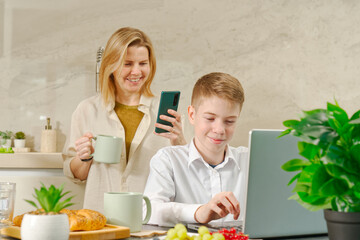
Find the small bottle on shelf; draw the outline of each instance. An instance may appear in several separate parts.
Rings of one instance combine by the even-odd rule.
[[[52,153],[56,152],[56,130],[52,129],[52,127],[50,124],[50,118],[47,118],[47,125],[45,126],[45,130],[42,130],[41,139],[41,152],[46,153]]]

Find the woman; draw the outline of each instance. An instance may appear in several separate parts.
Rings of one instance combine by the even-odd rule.
[[[182,131],[180,115],[176,111],[168,110],[173,117],[161,116],[162,119],[172,123],[172,127],[155,123],[158,105],[158,101],[151,92],[150,87],[156,71],[156,62],[151,41],[143,32],[137,29],[127,27],[119,29],[108,40],[103,56],[99,74],[100,94],[89,98],[81,102],[73,113],[67,158],[64,163],[64,174],[76,181],[87,181],[85,191],[84,203],[83,207],[103,212],[103,198],[104,192],[115,191],[130,191],[143,192],[149,171],[149,161],[159,148],[169,145],[169,140],[172,145],[186,144]],[[91,138],[99,134],[116,136],[126,140],[122,155],[119,164],[105,164],[94,161],[91,156],[94,150]],[[160,134],[154,133],[155,126],[164,129],[170,132]]]

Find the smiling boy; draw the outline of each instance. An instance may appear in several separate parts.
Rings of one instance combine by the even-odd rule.
[[[205,223],[222,218],[226,221],[243,219],[239,206],[244,206],[246,191],[246,185],[248,162],[248,150],[244,147],[235,148],[228,145],[234,133],[237,121],[241,111],[244,100],[244,92],[240,82],[229,74],[214,72],[201,77],[195,84],[192,95],[191,104],[188,108],[188,115],[190,123],[194,126],[195,135],[192,141],[187,145],[166,147],[160,150],[153,157],[150,164],[150,172],[144,194],[149,197],[152,205],[152,214],[149,223],[164,226],[172,226],[178,222],[189,223]]]

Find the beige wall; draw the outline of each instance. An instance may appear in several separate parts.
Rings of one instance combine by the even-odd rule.
[[[138,0],[134,1],[114,0],[99,1],[92,0],[64,1],[40,0],[0,0],[0,130],[22,130],[30,136],[28,146],[40,150],[40,133],[45,123],[39,116],[50,116],[54,127],[58,129],[58,150],[61,151],[68,136],[71,114],[81,100],[95,93],[95,62],[97,48],[105,45],[108,38],[117,29],[124,26],[140,28],[150,36],[155,46],[158,63],[158,69],[153,87],[154,92],[158,94],[162,90],[182,90],[182,110],[186,111],[194,82],[202,75],[214,71],[227,72],[237,77],[243,84],[246,94],[246,101],[232,145],[247,145],[249,130],[253,128],[282,128],[282,121],[291,118],[296,118],[301,109],[325,107],[326,102],[335,99],[351,114],[360,106],[359,80],[360,72],[360,2],[356,0],[272,0],[221,0],[150,0]]]

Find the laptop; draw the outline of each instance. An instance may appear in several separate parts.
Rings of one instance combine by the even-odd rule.
[[[288,135],[278,138],[282,130],[251,130],[249,138],[249,163],[248,186],[243,231],[252,238],[268,238],[296,236],[319,235],[327,235],[326,223],[323,215],[323,211],[311,212],[304,208],[296,200],[288,200],[288,198],[294,194],[292,191],[294,185],[288,186],[288,181],[297,173],[293,172],[286,172],[280,168],[285,162],[294,158],[304,158],[299,156],[297,145],[298,139],[292,135]]]

